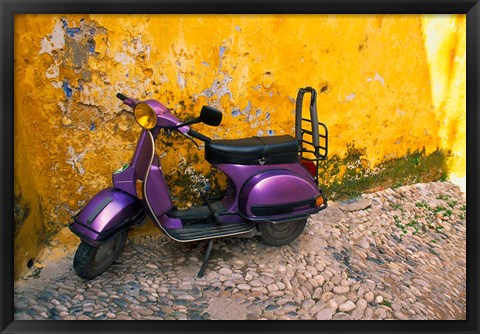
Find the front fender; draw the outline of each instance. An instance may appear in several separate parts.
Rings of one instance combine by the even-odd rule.
[[[74,221],[69,226],[70,230],[84,241],[92,245],[96,245],[110,238],[120,231],[132,225],[143,213],[143,206],[139,199],[121,190],[113,188],[108,188],[101,191],[91,199],[83,209],[74,217]]]

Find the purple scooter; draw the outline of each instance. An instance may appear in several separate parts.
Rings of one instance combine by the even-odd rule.
[[[113,173],[113,186],[98,192],[74,218],[69,227],[81,240],[73,261],[74,272],[81,278],[90,279],[104,272],[118,257],[122,251],[130,227],[143,224],[148,216],[158,228],[175,241],[186,242],[208,240],[208,245],[198,277],[203,277],[214,239],[233,236],[250,237],[259,234],[265,243],[276,246],[285,245],[296,239],[303,230],[310,215],[326,208],[326,200],[318,186],[318,161],[327,158],[327,127],[317,121],[316,102],[316,91],[308,87],[298,91],[296,110],[296,139],[288,135],[261,137],[253,137],[229,140],[213,140],[193,130],[189,126],[200,122],[212,126],[218,126],[222,119],[222,112],[205,105],[201,110],[200,116],[183,123],[158,101],[152,99],[141,101],[118,94],[118,98],[133,109],[136,121],[143,128],[131,162]],[[216,200],[204,197],[205,205],[185,210],[176,210],[172,203],[167,185],[163,175],[159,157],[155,153],[155,139],[172,131],[177,131],[195,142],[193,138],[205,142],[205,159],[228,176],[228,185],[223,197]],[[302,118],[302,101],[305,93],[311,93],[310,119]],[[310,125],[308,130],[301,127],[305,124]],[[319,134],[319,124],[323,131]]]

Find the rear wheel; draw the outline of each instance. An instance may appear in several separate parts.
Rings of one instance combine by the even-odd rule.
[[[128,230],[126,229],[117,234],[115,237],[95,247],[90,245],[83,241],[80,244],[76,252],[73,263],[73,269],[78,276],[85,279],[91,279],[101,274],[118,258],[122,251],[127,238]]]
[[[307,218],[302,218],[304,219],[299,219],[290,221],[275,223],[259,223],[259,229],[261,233],[261,237],[265,243],[274,246],[280,246],[288,244],[295,240],[302,232],[307,222]]]

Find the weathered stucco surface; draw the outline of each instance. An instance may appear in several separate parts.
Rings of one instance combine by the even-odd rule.
[[[118,91],[138,99],[157,98],[183,120],[197,115],[202,105],[207,104],[224,111],[224,121],[217,129],[199,125],[196,129],[214,138],[233,138],[257,135],[293,134],[295,99],[299,87],[312,86],[317,89],[319,119],[329,127],[329,160],[322,165],[323,181],[330,198],[348,197],[362,191],[416,181],[465,176],[465,16],[374,15],[370,16],[335,15],[180,15],[18,15],[15,19],[15,151],[16,275],[20,273],[45,243],[72,245],[79,241],[66,228],[71,218],[95,193],[111,184],[111,172],[130,160],[140,129],[132,116],[115,96]],[[164,170],[178,206],[191,206],[197,198],[193,189],[210,189],[224,180],[203,161],[203,152],[180,136],[158,138],[158,153],[162,155]]]

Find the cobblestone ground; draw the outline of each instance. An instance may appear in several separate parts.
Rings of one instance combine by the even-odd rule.
[[[291,245],[280,247],[265,246],[257,239],[225,239],[215,243],[205,277],[200,279],[196,277],[206,246],[205,242],[182,244],[162,239],[142,238],[129,242],[119,260],[104,274],[90,281],[83,281],[76,276],[71,268],[73,253],[60,261],[45,264],[41,274],[18,280],[15,287],[15,319],[167,319],[456,319],[466,319],[465,283],[466,215],[465,197],[455,185],[447,182],[435,182],[391,189],[364,195],[353,201],[331,204],[328,209],[311,217],[303,234]]]

